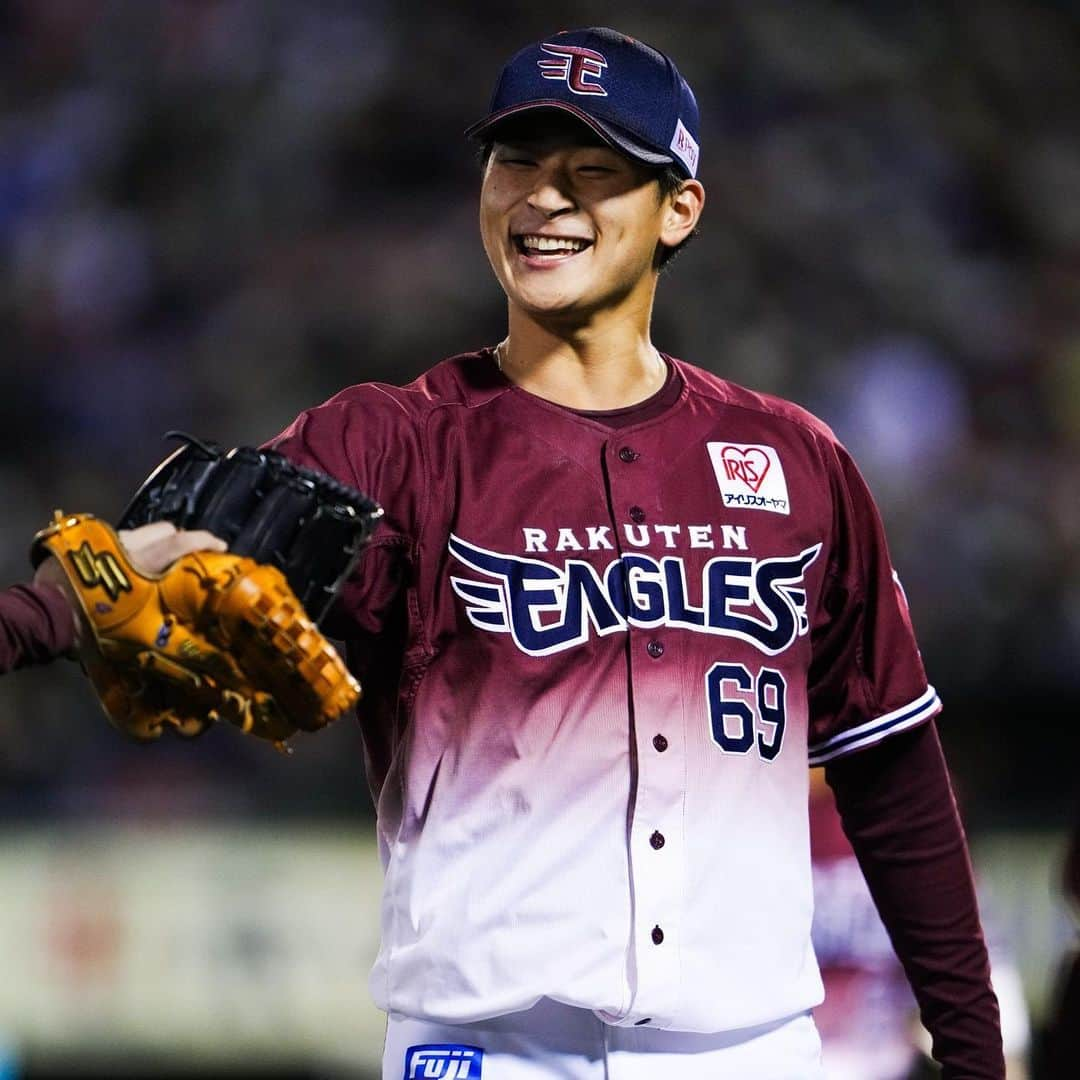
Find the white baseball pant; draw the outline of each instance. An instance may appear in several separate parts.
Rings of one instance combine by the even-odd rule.
[[[383,1064],[383,1080],[822,1080],[821,1043],[810,1012],[768,1024],[715,1035],[608,1026],[589,1011],[544,1000],[529,1010],[468,1024],[448,1025],[389,1014]]]

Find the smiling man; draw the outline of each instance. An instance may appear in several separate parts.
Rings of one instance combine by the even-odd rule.
[[[508,300],[509,337],[495,350],[500,367],[517,385],[548,400],[573,408],[607,410],[636,404],[662,388],[669,370],[648,336],[659,267],[693,234],[704,205],[704,188],[695,177],[699,148],[687,125],[697,126],[697,106],[691,91],[670,60],[609,30],[557,35],[555,44],[544,43],[523,51],[504,69],[489,116],[467,131],[485,144],[480,220],[485,250]],[[606,55],[575,43],[578,38],[619,50],[621,78],[608,77]],[[670,146],[677,131],[682,142],[681,157]],[[587,81],[574,65],[589,64]],[[534,57],[561,56],[561,65]]]
[[[704,188],[695,178],[682,179],[669,165],[662,185],[656,169],[617,150],[571,113],[551,109],[487,122],[475,129],[488,139],[481,196],[481,231],[487,256],[509,301],[509,336],[496,350],[501,367],[520,387],[568,407],[605,409],[634,404],[662,388],[668,370],[648,337],[659,265],[693,233],[704,203]]]
[[[914,989],[946,1078],[1003,1076],[997,1015],[963,836],[934,725],[941,704],[926,678],[874,503],[851,459],[825,425],[795,405],[745,389],[656,349],[649,330],[660,269],[693,234],[703,208],[696,98],[670,58],[625,35],[598,28],[555,34],[516,53],[501,73],[489,114],[467,132],[482,145],[480,234],[508,306],[508,334],[498,345],[443,361],[406,388],[361,383],[302,415],[275,442],[282,451],[371,493],[386,509],[385,523],[344,595],[336,629],[367,692],[360,709],[386,879],[381,948],[370,986],[388,1016],[384,1077],[801,1080],[822,1075],[812,1013],[823,992],[812,948],[806,764],[824,765],[857,855]]]

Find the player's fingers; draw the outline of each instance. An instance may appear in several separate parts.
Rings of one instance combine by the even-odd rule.
[[[158,521],[130,530],[118,530],[117,535],[133,565],[142,573],[156,573],[169,564],[157,565],[160,559],[153,554],[158,546],[176,534],[177,530],[173,523],[166,521]]]
[[[209,550],[223,552],[227,550],[227,546],[223,540],[204,530],[176,531],[138,549],[128,551],[135,565],[144,572],[159,573],[178,559],[193,552]]]
[[[203,530],[179,531],[172,540],[172,544],[180,551],[176,557],[196,551],[211,551],[224,552],[228,550],[226,542],[209,531]]]
[[[172,522],[161,520],[133,529],[120,529],[117,534],[124,546],[130,551],[136,551],[142,547],[156,542],[167,536],[174,534],[177,530]]]

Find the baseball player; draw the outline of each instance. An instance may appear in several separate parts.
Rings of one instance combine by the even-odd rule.
[[[854,464],[826,426],[795,405],[744,389],[656,349],[649,319],[661,265],[693,235],[703,208],[696,98],[670,58],[619,32],[598,28],[554,34],[519,51],[500,72],[489,113],[467,131],[483,148],[479,231],[508,306],[508,334],[498,345],[442,361],[408,387],[357,384],[299,417],[274,443],[280,451],[374,495],[387,517],[343,597],[337,628],[367,695],[360,707],[385,880],[381,947],[369,985],[388,1017],[384,1077],[772,1080],[820,1077],[820,1043],[811,1015],[823,992],[810,940],[812,902],[807,817],[807,764],[824,765],[849,834],[949,1078],[1003,1077],[999,1026],[965,844],[933,720],[941,704],[926,678],[874,503]]]
[[[508,305],[508,334],[498,345],[444,360],[407,387],[360,383],[303,414],[273,442],[285,454],[374,496],[386,515],[326,628],[342,640],[366,694],[359,708],[385,878],[381,946],[369,985],[388,1018],[384,1078],[635,1080],[806,1080],[820,1076],[820,1041],[811,1015],[823,992],[810,938],[812,903],[807,815],[807,763],[824,766],[856,853],[912,985],[946,1077],[1002,1080],[999,1026],[965,844],[933,720],[941,705],[925,675],[875,506],[854,464],[825,425],[795,405],[742,388],[655,348],[649,323],[660,267],[693,235],[703,208],[696,98],[668,56],[608,28],[556,33],[518,52],[501,71],[489,113],[468,131],[483,146],[480,235]]]

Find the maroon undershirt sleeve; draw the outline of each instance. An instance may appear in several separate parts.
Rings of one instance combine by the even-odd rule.
[[[847,835],[919,1005],[922,1021],[932,1036],[934,1059],[943,1065],[943,1080],[1003,1080],[1005,1075],[998,1006],[989,981],[989,963],[979,918],[967,846],[936,728],[932,720],[870,748],[830,762],[824,767]]]
[[[29,665],[46,663],[68,652],[74,644],[75,630],[71,607],[60,590],[50,585],[17,585],[0,592],[0,674]]]

